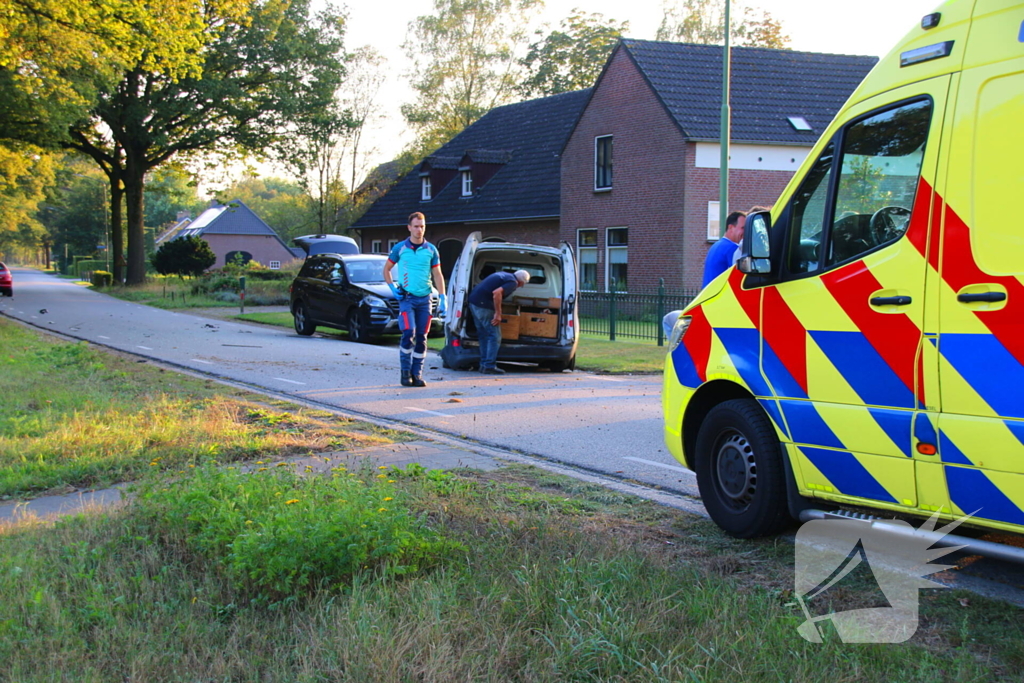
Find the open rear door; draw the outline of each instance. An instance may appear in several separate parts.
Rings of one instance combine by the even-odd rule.
[[[560,246],[563,275],[563,312],[566,317],[565,322],[561,327],[561,337],[563,342],[572,342],[576,336],[578,280],[578,273],[572,248],[568,243],[562,242]]]
[[[472,266],[477,248],[481,240],[481,232],[473,232],[467,238],[462,252],[453,269],[449,285],[449,306],[446,321],[446,326],[453,337],[457,337],[461,332],[464,326],[464,319],[469,314],[467,302],[469,294]]]

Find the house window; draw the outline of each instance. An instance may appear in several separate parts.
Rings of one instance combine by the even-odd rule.
[[[462,186],[461,195],[464,197],[472,196],[473,194],[472,174],[470,170],[464,170],[461,172]]]
[[[388,252],[390,253],[391,250],[398,244],[399,240],[394,239],[390,239],[388,242]]]
[[[612,187],[612,145],[613,137],[609,135],[595,138],[595,191],[602,190],[610,190]]]
[[[577,249],[580,271],[580,285],[582,290],[591,291],[596,291],[597,287],[597,229],[579,229],[577,237]]]
[[[281,268],[281,262],[272,260],[273,261],[269,261],[269,263],[268,268],[272,270],[277,270]]]
[[[421,201],[428,201],[432,199],[431,179],[429,175],[421,176]]]
[[[371,243],[371,253],[377,254],[381,253],[382,244],[382,240],[373,240]]]
[[[707,233],[707,241],[714,242],[719,240],[721,235],[720,226],[720,202],[716,201],[708,201],[708,208]]]
[[[609,291],[613,284],[616,291],[627,291],[628,287],[628,228],[619,227],[617,228],[609,228],[606,235],[607,265],[607,280]]]

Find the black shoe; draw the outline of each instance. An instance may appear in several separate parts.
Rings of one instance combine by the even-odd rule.
[[[496,375],[501,375],[505,374],[505,370],[495,367],[491,368],[483,368],[479,371],[483,374]]]
[[[405,387],[410,387],[414,386],[412,377],[410,373],[403,372],[401,376],[401,385]]]
[[[415,387],[425,387],[426,385],[425,381],[420,377],[414,376],[411,378],[411,382],[410,386]]]

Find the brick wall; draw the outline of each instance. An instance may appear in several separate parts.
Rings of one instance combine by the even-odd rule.
[[[622,47],[615,54],[567,144],[561,160],[561,239],[575,245],[578,228],[597,228],[598,290],[606,289],[606,228],[629,227],[629,289],[656,288],[661,277],[670,291],[699,287],[707,248],[707,202],[718,200],[718,170],[695,167],[695,144],[686,142],[681,132]],[[772,205],[792,174],[787,171],[730,171],[730,203],[732,209],[746,210],[753,205]],[[594,192],[594,138],[613,134],[613,188],[607,192]]]
[[[234,251],[243,251],[251,253],[252,259],[267,267],[270,261],[280,261],[283,266],[297,259],[292,253],[283,247],[279,241],[271,236],[259,235],[244,235],[208,234],[201,237],[208,242],[218,258],[213,267],[217,268],[225,266],[225,258],[228,253]]]

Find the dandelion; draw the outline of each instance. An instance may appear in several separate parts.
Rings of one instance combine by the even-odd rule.
[[[380,475],[376,475],[376,478],[382,479],[386,478],[386,475],[382,474],[378,474]]]
[[[378,512],[386,512],[387,510],[388,509],[384,507],[380,507],[378,510]]]
[[[390,497],[385,497],[383,500],[386,502],[393,500],[393,497],[388,496]]]
[[[265,464],[264,461],[256,461],[256,464],[260,465]]]
[[[383,470],[387,469],[389,467],[385,465],[381,465],[383,466],[379,466],[378,469]]]
[[[391,479],[389,479],[388,478],[387,483],[395,483],[395,480]]]
[[[299,499],[291,499],[287,501],[285,501],[286,506],[287,505],[291,505],[295,503],[299,502]]]
[[[193,468],[196,466],[193,464],[189,464],[188,466],[189,468]]]
[[[253,523],[253,521],[251,520],[246,520],[245,523],[247,525],[252,525]]]
[[[259,472],[265,471],[269,468],[263,467],[261,467],[256,470]]]
[[[285,462],[281,462],[276,465],[276,467],[286,467],[287,465],[287,463]]]

